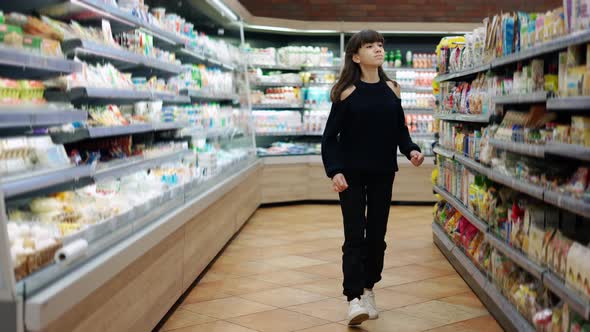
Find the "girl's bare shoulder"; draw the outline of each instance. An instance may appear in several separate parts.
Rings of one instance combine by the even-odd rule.
[[[347,99],[356,89],[357,88],[353,85],[351,86],[350,86],[343,91],[340,96],[340,100],[343,101]]]

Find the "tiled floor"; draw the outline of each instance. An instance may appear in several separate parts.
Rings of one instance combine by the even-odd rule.
[[[382,311],[379,320],[365,322],[360,328],[348,328],[345,324],[347,304],[342,294],[341,247],[343,239],[340,210],[337,205],[308,205],[259,209],[162,327],[160,331],[186,332],[190,331],[215,332],[271,332],[294,331],[322,332],[359,331],[383,332],[426,331],[502,331],[478,299],[432,243],[432,207],[392,206],[387,238],[388,246],[382,281],[375,287],[378,307]]]

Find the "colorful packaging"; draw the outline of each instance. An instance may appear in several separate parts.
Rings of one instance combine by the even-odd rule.
[[[552,240],[556,233],[556,229],[551,228],[545,231],[545,236],[544,234],[543,241],[542,258],[541,263],[543,266],[547,266],[549,257],[552,253],[549,251],[549,247]]]
[[[513,48],[515,37],[515,22],[512,16],[507,15],[502,21],[503,27],[503,38],[502,42],[503,50],[502,55],[508,55],[514,53],[514,48]]]
[[[15,47],[22,47],[23,43],[23,33],[21,28],[17,26],[10,25],[4,24],[0,24],[0,43]]]
[[[575,31],[582,31],[590,28],[590,0],[576,0],[575,2],[576,4],[574,8],[575,20]]]
[[[466,248],[468,253],[473,257],[475,258],[478,250],[485,238],[484,233],[480,232],[477,232],[475,237],[469,244]]]
[[[566,86],[567,92],[567,96],[578,96],[583,95],[584,79],[587,72],[586,70],[586,66],[567,67],[567,71]]]
[[[517,52],[528,48],[528,44],[529,40],[528,35],[528,15],[522,12],[518,12],[517,15],[518,19],[518,23],[516,49]]]
[[[590,146],[590,117],[578,116],[572,116],[571,119],[572,127],[571,131],[572,139],[572,144],[584,146]]]
[[[62,56],[61,44],[58,41],[49,39],[42,39],[40,50],[41,54],[45,55],[46,56]]]
[[[549,268],[562,278],[565,278],[567,270],[567,262],[569,250],[573,243],[573,241],[565,236],[558,230],[553,239],[549,245],[548,256],[548,264]]]
[[[544,60],[540,59],[536,59],[531,61],[531,68],[533,84],[533,92],[538,91],[540,91],[544,89]]]
[[[545,237],[545,233],[542,228],[538,227],[533,223],[528,231],[527,244],[525,249],[529,257],[535,262],[541,264],[544,260],[543,245],[543,241]]]
[[[565,29],[566,33],[570,33],[571,32],[574,25],[572,19],[573,21],[573,15],[572,15],[574,10],[573,8],[573,4],[574,0],[563,0],[564,6],[564,13]]]
[[[567,68],[577,67],[583,65],[583,56],[584,52],[583,45],[572,45],[574,46],[569,46],[567,50]]]
[[[547,74],[544,78],[544,87],[545,91],[550,92],[552,92],[556,94],[559,92],[559,79],[558,75],[551,74]]]
[[[531,47],[535,45],[536,43],[536,28],[537,14],[533,13],[529,15],[528,24],[528,35],[529,41],[528,46]]]
[[[564,97],[567,96],[567,52],[560,52],[558,58],[559,58],[558,71],[558,77],[559,95]]]
[[[535,42],[536,44],[540,44],[544,42],[545,30],[545,14],[539,13],[536,19],[535,36]]]
[[[29,49],[37,53],[41,53],[41,50],[42,38],[28,35],[25,35],[23,39],[23,46],[24,48]]]
[[[585,191],[588,186],[588,184],[590,173],[590,168],[586,167],[579,167],[578,169],[570,179],[565,187],[565,191],[572,194],[575,198],[581,198]]]

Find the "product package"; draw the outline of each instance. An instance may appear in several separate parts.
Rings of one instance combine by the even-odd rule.
[[[570,248],[567,258],[567,268],[566,281],[567,285],[581,293],[586,297],[590,298],[590,263],[590,249],[576,242]]]
[[[573,245],[573,241],[565,236],[559,231],[558,231],[550,243],[548,247],[548,259],[547,264],[552,271],[562,278],[566,278],[567,266],[567,260],[570,247]]]

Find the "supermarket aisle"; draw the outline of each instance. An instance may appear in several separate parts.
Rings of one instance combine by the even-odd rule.
[[[392,207],[387,239],[388,244],[383,280],[376,286],[377,304],[382,312],[380,319],[363,323],[362,328],[350,329],[344,325],[347,303],[341,293],[341,250],[342,234],[339,208],[335,206],[308,205],[300,206],[265,208],[258,211],[166,322],[160,331],[186,332],[191,331],[215,332],[282,331],[330,332],[349,331],[502,331],[469,288],[432,243],[432,207]]]

